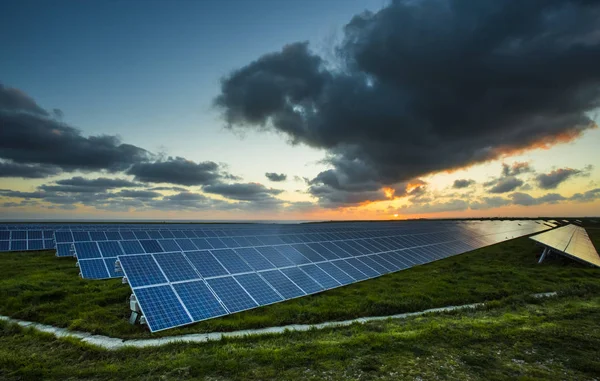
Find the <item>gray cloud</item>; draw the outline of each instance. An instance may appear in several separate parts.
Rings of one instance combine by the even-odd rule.
[[[115,193],[112,195],[128,198],[147,199],[161,197],[162,195],[161,193],[147,190],[129,190],[125,189]]]
[[[167,159],[153,162],[146,162],[134,164],[127,172],[127,174],[133,175],[137,181],[152,183],[168,183],[188,186],[210,184],[223,177],[218,164],[212,161],[208,161],[197,163],[181,157],[168,157]]]
[[[569,168],[563,168],[551,171],[550,173],[538,175],[536,178],[538,182],[538,186],[543,189],[553,189],[557,188],[560,184],[564,182],[570,178],[581,175],[588,175],[592,167],[588,166],[585,170],[580,170]]]
[[[509,177],[505,177],[501,178],[496,181],[494,186],[488,190],[491,193],[505,193],[510,192],[523,185],[525,182],[515,177],[511,176]]]
[[[149,159],[151,155],[145,150],[136,146],[122,143],[118,137],[106,135],[84,137],[80,131],[58,120],[56,112],[50,113],[38,106],[35,101],[21,91],[0,85],[0,148],[0,158],[19,164],[38,164],[52,169],[48,169],[48,175],[53,175],[60,170],[69,172],[77,170],[86,171],[93,171],[104,170],[112,172],[121,171],[127,168],[132,164]],[[23,174],[32,173],[26,167]]]
[[[268,172],[264,174],[270,181],[277,182],[282,182],[286,180],[287,179],[287,175],[282,173],[280,174],[279,174],[272,172]]]
[[[51,165],[37,164],[27,164],[15,163],[11,161],[0,161],[0,177],[30,178],[44,178],[57,175],[61,172],[60,168]]]
[[[278,189],[268,188],[261,184],[255,183],[236,183],[232,184],[218,183],[216,184],[207,185],[202,188],[205,193],[217,194],[230,199],[244,201],[271,201],[274,195],[278,195],[284,191]],[[278,199],[277,202],[281,202]]]
[[[556,203],[560,201],[567,200],[564,196],[554,193],[550,193],[540,197],[534,197],[528,194],[519,192],[515,192],[508,196],[512,199],[512,204],[525,206],[538,205],[548,203]]]
[[[331,169],[313,179],[310,191],[324,204],[357,203],[371,198],[376,187],[389,186],[431,173],[459,168],[494,159],[533,147],[572,140],[595,125],[585,113],[600,106],[600,68],[592,62],[600,61],[600,41],[598,37],[600,4],[588,1],[544,1],[482,0],[474,4],[456,0],[404,1],[398,0],[376,13],[365,12],[354,17],[345,27],[343,41],[336,49],[338,62],[327,62],[309,50],[307,43],[296,43],[285,46],[281,51],[265,55],[223,78],[220,95],[214,100],[230,128],[272,129],[283,132],[295,144],[300,143],[327,150]]]
[[[453,184],[453,188],[458,189],[460,189],[467,188],[476,183],[474,180],[470,179],[456,179]]]
[[[503,163],[502,166],[502,176],[508,177],[509,176],[515,176],[526,173],[533,172],[533,169],[528,162],[515,162],[511,165]]]
[[[418,204],[406,205],[397,210],[403,214],[409,214],[432,213],[439,213],[457,211],[463,211],[469,209],[469,204],[467,201],[460,199],[452,199],[452,200],[441,202]]]
[[[571,200],[579,202],[589,202],[594,201],[598,199],[600,199],[600,188],[596,188],[591,190],[590,190],[583,193],[578,193],[574,194],[571,198]]]
[[[88,193],[103,192],[110,189],[136,187],[140,185],[140,184],[124,179],[114,179],[101,177],[93,179],[89,179],[78,176],[75,177],[56,181],[54,185],[50,184],[45,184],[38,187],[41,190],[55,192],[77,192]]]

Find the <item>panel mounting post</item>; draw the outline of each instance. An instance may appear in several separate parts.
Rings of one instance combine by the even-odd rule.
[[[545,258],[549,251],[549,248],[545,247],[540,258],[538,262],[538,264],[541,264]]]

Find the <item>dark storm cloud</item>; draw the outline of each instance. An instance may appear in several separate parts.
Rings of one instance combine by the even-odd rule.
[[[14,88],[6,87],[0,82],[0,110],[19,112],[26,112],[43,116],[47,116],[50,114],[41,107],[29,96],[20,90]]]
[[[470,187],[470,186],[475,184],[475,181],[471,179],[456,179],[453,184],[453,188],[457,189],[461,189]]]
[[[68,172],[77,170],[88,171],[106,170],[112,172],[124,170],[132,164],[149,159],[150,155],[146,150],[129,144],[123,144],[117,136],[105,135],[84,137],[80,131],[58,120],[56,112],[49,113],[36,104],[30,97],[18,90],[0,86],[0,158],[22,164],[37,164]]]
[[[588,175],[592,167],[588,165],[584,170],[580,170],[569,168],[563,168],[551,171],[550,173],[545,174],[541,174],[536,177],[539,187],[543,189],[553,189],[557,188],[560,184],[573,177],[583,175]]]
[[[210,161],[201,162],[197,163],[181,157],[168,157],[167,159],[153,162],[138,163],[133,165],[127,172],[127,174],[133,175],[137,181],[149,183],[168,183],[188,186],[210,184],[223,177],[223,173],[220,172],[221,169],[217,163]]]
[[[125,189],[115,193],[112,195],[128,198],[147,199],[161,197],[162,195],[161,193],[147,190],[129,190]]]
[[[280,174],[279,174],[272,172],[268,172],[264,174],[270,181],[277,182],[282,182],[286,180],[287,179],[287,175],[282,173]]]
[[[61,172],[60,168],[51,165],[35,164],[27,164],[15,163],[11,161],[0,161],[0,177],[29,178],[44,178],[56,175]]]
[[[124,188],[128,188],[140,186],[140,184],[124,179],[99,178],[89,179],[78,176],[68,179],[59,180],[52,184],[45,184],[38,187],[41,190],[45,191],[60,192],[93,193],[106,191],[110,189]]]
[[[498,179],[495,183],[495,185],[488,190],[491,193],[505,193],[510,192],[523,185],[525,182],[515,177],[511,176],[509,177],[505,177]]]
[[[284,191],[278,189],[268,188],[261,184],[257,183],[232,183],[234,184],[216,183],[218,184],[207,185],[202,188],[205,193],[217,194],[233,200],[248,201],[261,201],[272,200],[274,195],[278,195]]]
[[[366,12],[354,17],[345,27],[343,42],[336,49],[338,62],[327,62],[309,50],[307,43],[296,43],[285,46],[281,51],[265,55],[223,79],[220,94],[215,100],[230,128],[274,129],[287,135],[291,142],[328,150],[331,169],[313,179],[310,190],[324,204],[337,205],[339,200],[351,204],[371,199],[375,187],[389,186],[424,175],[495,159],[534,147],[544,147],[576,138],[595,125],[585,113],[600,106],[600,20],[600,4],[593,1],[548,1],[484,0],[475,3],[456,0],[399,1],[375,13]]]

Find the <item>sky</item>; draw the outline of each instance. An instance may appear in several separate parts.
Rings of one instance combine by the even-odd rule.
[[[450,0],[206,1],[24,1],[0,3],[0,219],[307,220],[483,217],[600,216],[600,128],[600,5],[583,1]]]

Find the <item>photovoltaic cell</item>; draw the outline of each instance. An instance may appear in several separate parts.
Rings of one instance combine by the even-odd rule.
[[[167,283],[167,281],[157,264],[149,253],[144,255],[119,256],[120,265],[128,270],[126,272],[128,283],[133,287],[137,287],[155,284]]]
[[[173,287],[192,317],[194,321],[201,321],[206,319],[224,315],[229,313],[219,302],[203,281],[200,280],[174,284]]]
[[[293,282],[299,287],[307,294],[312,294],[323,290],[323,287],[301,270],[296,267],[291,267],[280,270],[281,272],[289,278]]]
[[[79,266],[82,277],[88,279],[104,279],[109,278],[109,274],[106,267],[103,259],[88,259],[78,261]]]
[[[256,307],[258,305],[248,294],[235,280],[233,277],[223,277],[221,278],[214,278],[206,280],[208,284],[231,313],[240,311]]]
[[[135,289],[134,292],[146,318],[147,324],[153,332],[176,326],[182,325],[193,322],[179,301],[172,288],[168,285]]]
[[[193,252],[186,252],[185,255],[190,261],[200,274],[205,278],[225,275],[229,274],[226,269],[222,266],[210,252],[211,251],[197,251]]]
[[[249,272],[253,270],[244,262],[242,258],[235,253],[232,249],[221,249],[219,250],[212,250],[210,251],[213,255],[231,274]]]
[[[304,295],[305,293],[282,273],[278,270],[271,270],[269,271],[261,272],[261,276],[281,295],[285,298],[289,299]]]
[[[154,257],[170,282],[182,281],[196,279],[200,278],[199,274],[196,273],[182,253],[170,253],[154,254]]]
[[[275,292],[273,288],[262,279],[258,274],[252,273],[239,275],[234,277],[238,282],[254,299],[259,305],[268,305],[283,300],[281,296]]]

